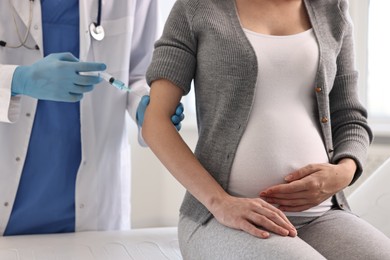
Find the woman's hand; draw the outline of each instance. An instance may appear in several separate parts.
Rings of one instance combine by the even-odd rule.
[[[293,237],[297,235],[297,232],[295,228],[289,221],[283,212],[263,200],[259,198],[239,198],[228,195],[219,203],[215,203],[216,206],[212,208],[212,212],[215,218],[222,224],[231,228],[242,230],[254,236],[261,238],[268,238],[270,234],[266,231],[270,231],[281,236],[289,236]]]
[[[311,164],[300,169],[286,176],[285,180],[287,183],[274,186],[267,189],[260,193],[260,197],[264,198],[264,200],[270,203],[279,205],[278,208],[283,211],[296,212],[303,211],[318,205],[349,185],[353,177],[356,170],[356,163],[351,159],[347,158],[340,161],[337,165],[331,164]]]

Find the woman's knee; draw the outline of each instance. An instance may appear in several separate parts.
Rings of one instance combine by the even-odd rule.
[[[326,259],[305,242],[299,238],[283,237],[274,234],[267,239],[263,239],[257,238],[245,232],[229,228],[212,219],[206,225],[199,225],[184,218],[180,220],[179,229],[179,238],[180,246],[184,259],[252,259],[300,259]]]

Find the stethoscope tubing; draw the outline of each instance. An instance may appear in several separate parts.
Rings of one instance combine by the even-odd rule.
[[[97,19],[96,26],[101,26],[101,20],[102,4],[102,0],[99,0],[98,3],[98,10]]]
[[[9,45],[6,41],[0,40],[0,45],[1,47],[16,48],[24,47],[31,50],[39,50],[39,46],[38,45],[32,46],[33,47],[27,45],[27,42],[31,27],[32,22],[33,10],[33,4],[34,0],[29,0],[29,16],[27,28],[25,35],[22,37],[20,33],[19,28],[17,25],[15,14],[17,12],[11,0],[9,0],[9,3],[12,8],[12,13],[14,25],[16,29],[17,35],[19,40],[19,44],[17,45]]]
[[[29,16],[27,28],[25,35],[22,37],[19,31],[16,21],[15,15],[16,11],[14,6],[10,0],[9,1],[11,8],[12,6],[14,24],[16,28],[17,35],[19,39],[19,45],[9,45],[6,41],[0,40],[0,47],[17,48],[24,47],[31,50],[39,50],[38,44],[32,47],[27,45],[27,40],[30,33],[31,26],[32,22],[33,10],[33,4],[35,0],[29,0]],[[102,6],[102,0],[98,0],[97,17],[96,22],[91,22],[89,29],[91,35],[95,40],[100,41],[104,39],[105,35],[104,29],[101,24]]]
[[[105,36],[105,32],[103,27],[101,24],[102,3],[102,0],[99,0],[98,3],[98,8],[96,24],[95,22],[91,23],[89,28],[91,36],[96,40],[99,41],[103,40]]]

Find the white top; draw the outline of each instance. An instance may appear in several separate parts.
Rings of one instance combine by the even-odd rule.
[[[80,60],[106,62],[108,72],[124,82],[128,82],[132,89],[130,93],[119,90],[107,83],[100,83],[92,92],[85,94],[80,104],[80,117],[82,145],[82,161],[77,174],[75,201],[76,207],[76,231],[126,229],[130,227],[130,150],[126,122],[127,111],[134,119],[141,96],[148,93],[149,89],[143,76],[150,62],[157,29],[157,19],[155,14],[157,1],[149,0],[107,1],[102,11],[102,24],[105,30],[105,39],[99,42],[91,38],[89,31],[89,25],[96,20],[98,1],[94,0],[79,1],[80,9]],[[26,65],[31,64],[43,57],[41,12],[40,1],[34,1],[32,18],[31,35],[27,43],[30,47],[37,43],[41,51],[22,48],[15,49],[0,47],[0,237],[7,225],[14,202],[27,150],[36,108],[37,100],[26,96],[11,96],[11,82],[15,67],[13,64]],[[28,2],[24,0],[0,1],[0,39],[15,44],[20,42],[13,22],[12,3],[17,11],[15,15],[19,30],[24,33],[28,24],[30,11]]]
[[[259,193],[268,187],[285,182],[284,177],[293,171],[312,163],[325,163],[329,161],[321,136],[317,118],[315,96],[315,78],[318,66],[319,56],[319,49],[312,29],[295,35],[281,36],[264,35],[244,29],[245,32],[255,51],[257,56],[259,72],[255,92],[254,101],[248,124],[237,150],[233,165],[228,188],[228,192],[234,195],[242,197],[259,197]],[[331,204],[330,199],[320,205],[304,212],[292,213],[285,212],[289,216],[318,216],[330,208]]]

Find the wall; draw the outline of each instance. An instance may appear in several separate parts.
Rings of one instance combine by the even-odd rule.
[[[182,199],[184,195],[185,190],[171,175],[148,148],[142,148],[137,144],[136,133],[137,129],[133,125],[129,128],[132,131],[130,140],[132,147],[132,228],[168,226],[175,226],[178,220],[179,208]],[[197,132],[195,127],[187,126],[191,124],[186,120],[185,124],[180,133],[191,149],[194,149],[197,138]]]

